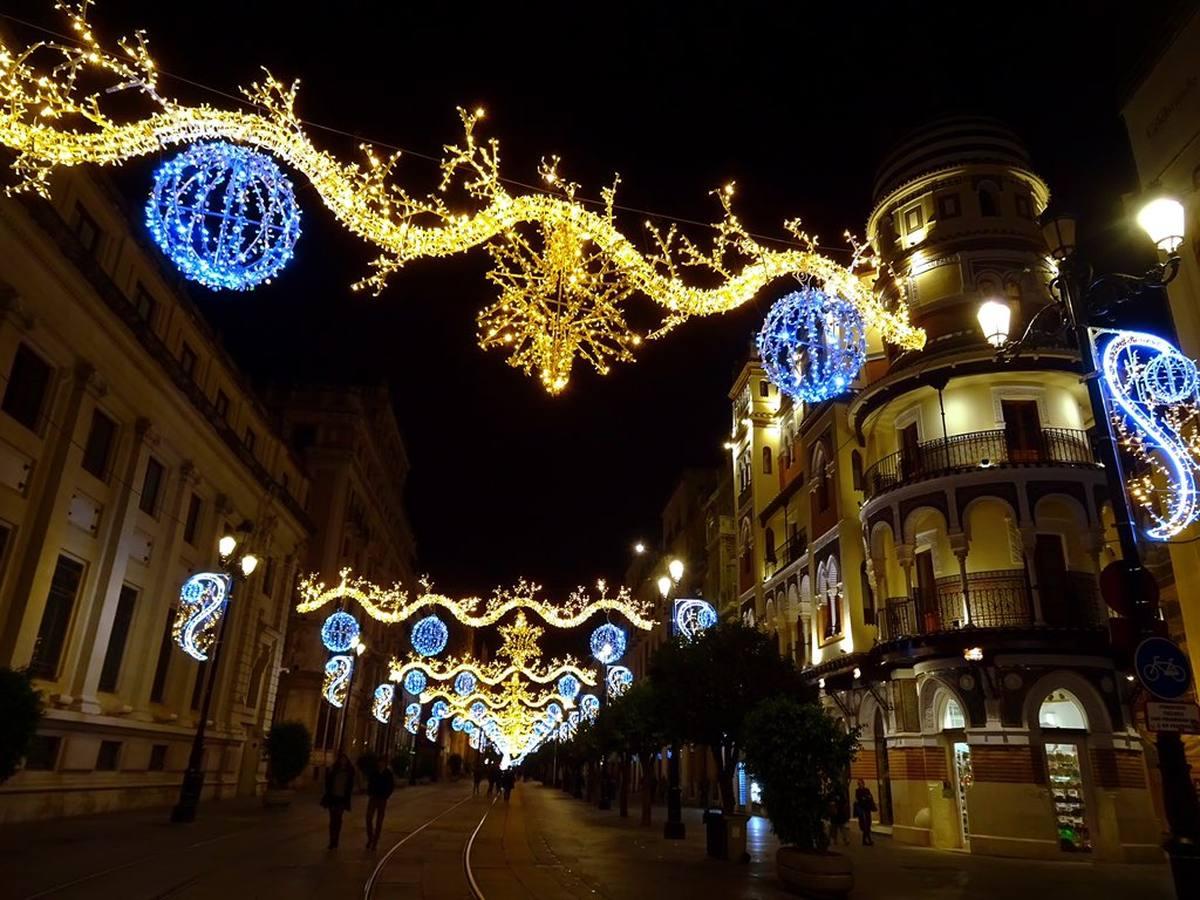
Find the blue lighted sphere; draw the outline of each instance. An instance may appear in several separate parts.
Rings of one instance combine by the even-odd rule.
[[[454,688],[457,694],[461,696],[467,696],[475,690],[476,684],[476,679],[474,675],[468,672],[462,672],[456,678],[454,682]]]
[[[460,732],[464,730],[465,720],[460,716],[454,716],[451,721],[451,727],[453,731]]]
[[[546,708],[546,713],[548,717],[554,720],[557,720],[561,718],[563,713],[562,708],[559,704],[552,702]]]
[[[786,294],[771,307],[757,339],[760,358],[769,378],[782,392],[804,402],[817,403],[845,392],[862,367],[866,357],[865,324],[860,311],[848,300],[811,288]]]
[[[1198,377],[1196,364],[1190,359],[1178,352],[1161,353],[1146,364],[1143,373],[1144,384],[1151,400],[1163,404],[1177,403],[1197,393]]]
[[[406,674],[403,685],[405,690],[410,694],[415,696],[420,695],[425,688],[427,683],[427,678],[424,672],[418,669],[413,669]]]
[[[435,615],[431,615],[417,622],[413,627],[411,635],[411,643],[415,651],[422,656],[435,656],[444,649],[448,641],[448,629],[444,622]]]
[[[485,718],[487,713],[487,709],[485,705],[482,701],[475,701],[470,708],[470,713],[477,719],[481,720]]]
[[[349,650],[354,644],[360,633],[359,625],[353,616],[343,611],[337,611],[327,618],[321,627],[321,638],[324,645],[329,651],[336,653],[343,653]]]
[[[577,677],[571,674],[565,674],[557,682],[558,693],[567,700],[573,700],[579,693],[581,686]]]
[[[449,711],[449,705],[443,700],[439,700],[434,702],[430,710],[430,716],[435,719],[443,719],[448,717]]]
[[[146,220],[152,238],[186,277],[214,289],[247,290],[269,281],[290,261],[300,230],[300,211],[292,186],[272,158],[260,152],[225,142],[195,144],[159,167],[146,209]]]
[[[626,648],[626,639],[623,631],[609,622],[596,628],[593,632],[590,639],[590,646],[593,657],[600,662],[606,665],[616,662],[623,656]]]

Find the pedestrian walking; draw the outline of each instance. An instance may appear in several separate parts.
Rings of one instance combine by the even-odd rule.
[[[871,830],[873,813],[877,808],[872,794],[865,784],[864,780],[860,778],[857,784],[854,807],[855,812],[862,835],[862,842],[864,846],[874,845]]]
[[[341,751],[334,764],[326,773],[324,791],[320,803],[329,811],[329,849],[337,849],[344,813],[350,809],[351,799],[355,778],[355,771],[347,755]]]
[[[374,761],[373,770],[368,774],[367,785],[368,799],[366,813],[367,849],[372,850],[377,848],[388,801],[395,788],[395,780],[392,772],[384,763],[382,759],[377,757]]]
[[[476,765],[473,771],[473,796],[478,796],[480,792],[481,783],[483,776],[482,766]]]
[[[831,845],[836,845],[840,834],[844,846],[850,845],[848,823],[850,819],[849,785],[842,785],[838,789],[834,798],[830,800],[829,815],[830,827],[829,836]]]
[[[515,785],[515,774],[511,768],[503,773],[501,777],[501,784],[505,803],[509,802],[511,794]]]

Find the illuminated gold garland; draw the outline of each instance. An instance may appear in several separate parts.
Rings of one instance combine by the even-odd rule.
[[[304,175],[336,218],[353,233],[381,249],[371,274],[356,286],[381,291],[389,275],[413,259],[449,256],[485,244],[496,266],[487,277],[501,289],[500,300],[479,315],[479,345],[507,349],[511,365],[538,376],[552,394],[565,388],[574,359],[581,356],[604,374],[612,361],[629,360],[644,336],[627,326],[619,304],[637,292],[663,306],[666,317],[648,337],[659,336],[689,317],[730,311],[752,300],[767,284],[785,277],[801,277],[854,303],[885,340],[913,350],[924,345],[924,333],[909,323],[905,305],[887,308],[854,273],[859,248],[849,269],[822,255],[796,219],[784,226],[801,246],[773,251],[752,238],[731,209],[732,184],[716,193],[724,211],[711,246],[704,250],[677,232],[645,224],[654,251],[644,254],[617,228],[613,217],[615,186],[604,191],[604,211],[596,213],[574,197],[576,187],[557,176],[557,159],[544,163],[539,172],[550,193],[511,194],[500,179],[498,142],[478,143],[474,128],[483,111],[463,112],[464,140],[445,149],[440,193],[416,197],[390,179],[399,153],[382,158],[364,144],[366,166],[343,162],[312,145],[295,110],[298,81],[287,87],[269,74],[242,92],[259,112],[223,110],[206,104],[187,106],[160,94],[157,69],[141,32],[109,52],[99,43],[85,17],[91,0],[61,3],[80,45],[41,41],[15,53],[0,43],[0,143],[14,151],[19,187],[48,193],[48,175],[54,168],[88,163],[110,165],[158,154],[169,146],[221,139],[263,149]],[[101,109],[105,96],[119,91],[139,91],[158,110],[134,121],[118,122]],[[474,207],[468,212],[453,211],[442,194],[454,188],[464,190]],[[685,266],[707,272],[716,282],[711,288],[688,284],[679,275]],[[112,82],[89,92],[79,82],[91,70]],[[52,68],[37,65],[45,53],[59,60]]]
[[[460,622],[471,627],[484,627],[494,624],[508,612],[517,609],[533,610],[553,628],[570,628],[580,626],[597,613],[611,611],[619,612],[636,628],[649,631],[657,623],[651,618],[653,603],[633,598],[627,588],[621,587],[614,596],[606,596],[607,586],[603,580],[597,582],[599,597],[593,598],[581,587],[572,592],[565,603],[554,604],[538,597],[541,586],[522,579],[511,589],[496,588],[489,599],[474,597],[457,599],[433,592],[428,581],[422,580],[422,593],[412,599],[401,585],[384,588],[361,578],[350,576],[351,569],[342,569],[339,584],[329,587],[312,573],[301,580],[298,590],[301,599],[296,608],[299,613],[311,612],[339,599],[354,599],[372,617],[382,622],[394,624],[408,619],[424,607],[437,606],[444,608]]]
[[[513,675],[518,674],[530,681],[540,684],[555,682],[563,676],[570,673],[586,686],[594,687],[597,682],[596,674],[589,669],[581,668],[577,660],[569,656],[562,659],[553,659],[547,667],[530,666],[518,667],[500,662],[482,663],[469,657],[451,658],[443,661],[413,656],[403,661],[392,659],[389,668],[389,680],[401,683],[410,671],[421,670],[427,677],[436,681],[453,682],[459,674],[468,673],[475,677],[478,682],[490,686],[501,684]]]

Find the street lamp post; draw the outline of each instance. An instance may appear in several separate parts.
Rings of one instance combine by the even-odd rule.
[[[664,827],[664,839],[682,839],[686,837],[686,827],[682,819],[682,794],[680,780],[680,747],[677,740],[673,740],[668,750],[668,765],[667,817]],[[657,583],[665,604],[667,603],[673,590],[684,574],[684,565],[679,559],[672,559],[668,566],[669,576],[661,576]]]
[[[194,821],[204,782],[205,774],[203,766],[204,743],[209,712],[216,682],[226,629],[231,615],[227,607],[233,600],[233,588],[239,570],[243,580],[251,575],[257,566],[257,558],[251,554],[243,555],[236,569],[232,566],[232,558],[237,546],[237,539],[227,534],[218,543],[221,565],[230,585],[226,599],[226,609],[212,653],[199,711],[199,719],[176,805],[172,809],[170,819],[171,823],[185,823]]]
[[[344,701],[338,718],[337,735],[335,743],[336,750],[339,756],[344,749],[345,724],[348,717],[355,677],[360,667],[359,660],[366,649],[366,645],[357,635],[351,644],[351,649],[355,654],[355,660],[347,682],[346,697]]]
[[[1059,326],[1072,333],[1080,358],[1098,439],[1099,456],[1105,470],[1122,559],[1127,595],[1134,600],[1134,620],[1143,636],[1155,634],[1155,602],[1139,589],[1143,570],[1136,526],[1130,509],[1120,453],[1098,373],[1089,328],[1090,308],[1101,292],[1114,294],[1119,304],[1146,289],[1164,287],[1178,273],[1179,259],[1175,253],[1183,238],[1184,213],[1181,203],[1162,196],[1144,205],[1137,219],[1166,259],[1143,275],[1110,274],[1095,277],[1090,266],[1076,253],[1075,220],[1063,214],[1046,218],[1042,230],[1052,255],[1059,261],[1059,271],[1050,286],[1058,301],[1037,312],[1017,341],[1008,342],[1009,308],[993,299],[980,306],[978,318],[985,337],[1006,361],[1017,357],[1049,316],[1057,314]],[[1171,834],[1165,845],[1177,896],[1188,896],[1200,879],[1200,811],[1179,734],[1159,731],[1156,738],[1166,812]]]

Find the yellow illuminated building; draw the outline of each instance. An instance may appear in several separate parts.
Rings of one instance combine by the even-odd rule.
[[[735,480],[741,615],[774,633],[845,726],[861,728],[862,745],[850,776],[864,779],[878,801],[880,825],[901,842],[993,855],[1057,859],[1067,854],[1114,860],[1161,860],[1161,822],[1153,805],[1143,743],[1133,723],[1125,681],[1112,662],[1096,574],[1114,557],[1107,547],[1105,477],[1091,450],[1089,405],[1072,349],[1045,345],[1009,363],[998,362],[975,317],[989,298],[1009,307],[1015,336],[1049,299],[1047,252],[1036,221],[1050,193],[1015,135],[991,119],[946,120],[910,136],[880,166],[866,235],[880,261],[873,290],[885,303],[905,299],[928,340],[923,350],[905,350],[868,335],[868,361],[852,391],[837,400],[811,406],[782,399],[753,358],[734,384],[731,460]]]

